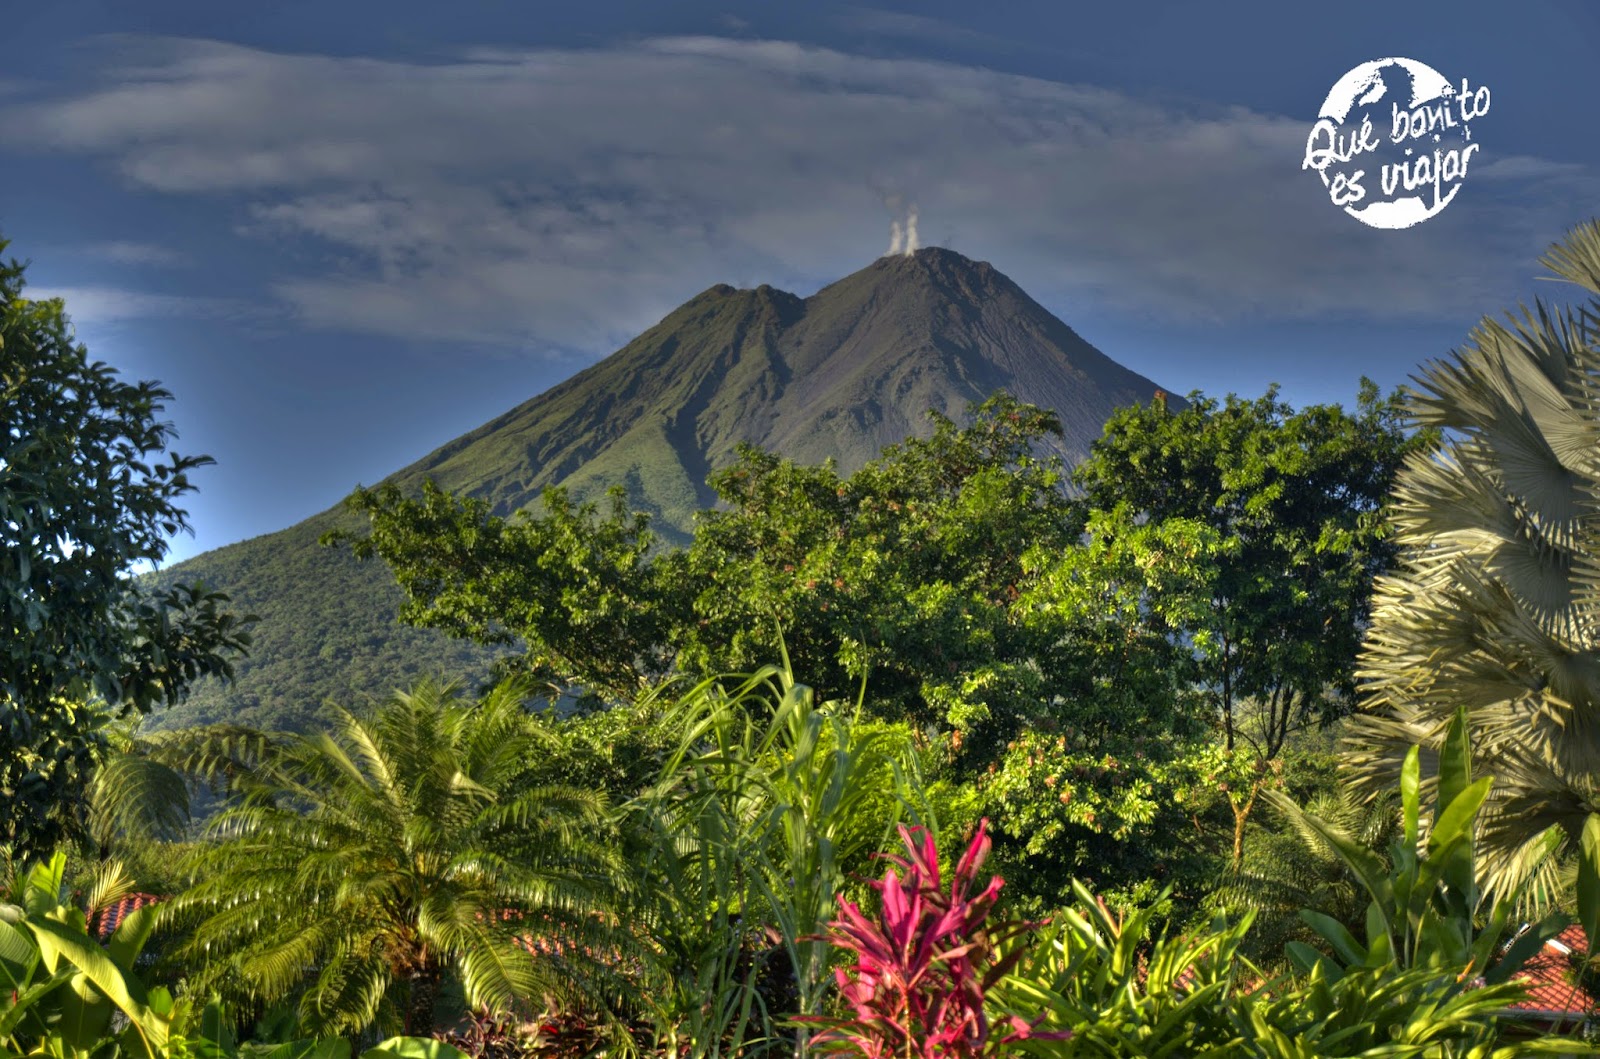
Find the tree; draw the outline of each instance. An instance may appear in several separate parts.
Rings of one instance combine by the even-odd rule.
[[[462,703],[453,688],[426,683],[389,699],[368,719],[340,711],[332,733],[256,740],[243,754],[238,733],[220,739],[201,731],[188,747],[168,744],[174,759],[205,772],[228,766],[234,804],[216,817],[188,867],[193,885],[169,905],[171,917],[194,926],[181,954],[196,969],[197,988],[217,986],[261,1003],[293,1000],[304,1029],[353,1035],[372,1027],[431,1033],[440,990],[449,974],[458,977],[470,1005],[503,1012],[513,1000],[575,995],[591,955],[615,952],[629,942],[607,911],[622,869],[608,831],[606,798],[587,791],[532,783],[529,775],[542,751],[543,734],[524,712],[527,684],[503,683],[477,703]],[[543,946],[537,961],[524,946]]]
[[[1372,572],[1386,561],[1378,509],[1407,438],[1371,386],[1357,415],[1321,405],[1296,413],[1270,395],[1257,402],[1195,400],[1181,411],[1155,406],[1118,413],[1082,475],[1083,498],[1068,495],[1063,466],[1034,453],[1060,425],[1054,415],[999,394],[971,408],[965,424],[934,415],[931,436],[903,441],[849,476],[748,447],[710,479],[722,503],[701,515],[687,550],[662,551],[618,493],[609,512],[571,506],[559,489],[547,494],[544,512],[499,519],[482,504],[427,488],[414,500],[391,486],[351,499],[373,524],[358,552],[388,561],[407,593],[406,619],[483,640],[521,642],[525,669],[624,702],[668,676],[747,672],[778,655],[780,633],[796,671],[808,674],[822,698],[863,697],[874,719],[910,724],[971,794],[961,810],[992,816],[998,861],[1040,861],[1041,871],[1017,875],[1028,896],[1054,901],[1073,862],[1097,861],[1109,890],[1132,884],[1137,862],[1196,881],[1195,853],[1211,854],[1212,817],[1228,806],[1236,858],[1258,790],[1288,734],[1323,713],[1343,710]],[[1069,807],[1035,781],[1109,759],[1121,762],[1094,791]],[[1202,747],[1215,719],[1227,746],[1257,744],[1237,762],[1210,763]],[[1175,803],[1191,774],[1214,777],[1223,801]],[[1141,859],[1102,856],[1116,838],[1146,836]],[[1046,843],[1066,866],[1039,856]]]
[[[1190,650],[1193,681],[1205,692],[1228,751],[1245,741],[1263,758],[1276,758],[1288,736],[1320,715],[1343,713],[1354,703],[1354,661],[1369,609],[1373,577],[1391,563],[1395,546],[1387,541],[1380,511],[1402,459],[1428,440],[1402,428],[1399,393],[1381,399],[1375,385],[1364,379],[1354,415],[1335,405],[1311,405],[1297,412],[1277,399],[1275,387],[1253,402],[1230,396],[1222,403],[1193,394],[1185,408],[1174,412],[1162,399],[1116,412],[1074,476],[1088,507],[1101,514],[1095,534],[1114,538],[1149,533],[1152,526],[1182,527],[1207,561],[1191,567],[1198,576],[1155,599],[1155,617]]]
[[[710,479],[724,506],[702,514],[688,550],[661,551],[642,516],[628,514],[620,491],[605,515],[595,505],[573,506],[560,488],[546,491],[543,512],[502,519],[477,500],[451,497],[429,486],[413,499],[391,486],[353,494],[349,505],[370,517],[372,532],[354,543],[356,554],[386,560],[406,592],[403,619],[488,643],[519,642],[525,650],[519,668],[564,688],[578,688],[614,700],[630,700],[674,671],[698,676],[752,670],[779,653],[779,628],[797,671],[813,674],[819,694],[850,698],[870,673],[872,707],[884,717],[955,729],[988,746],[1042,711],[1050,678],[1034,662],[1054,632],[1022,622],[1018,602],[1028,579],[1023,559],[1033,550],[1069,548],[1076,537],[1059,467],[1032,456],[1034,442],[1061,428],[1053,415],[1001,395],[973,408],[969,426],[935,415],[933,436],[896,445],[853,475],[842,478],[830,464],[811,468],[750,447]]]
[[[1354,415],[1337,405],[1311,405],[1297,412],[1277,398],[1275,387],[1253,402],[1230,396],[1222,403],[1192,393],[1186,408],[1174,411],[1162,399],[1116,412],[1073,479],[1082,490],[1090,539],[1101,542],[1114,573],[1118,562],[1129,571],[1101,581],[1112,584],[1151,580],[1132,621],[1166,637],[1178,656],[1160,664],[1190,696],[1197,692],[1229,755],[1240,752],[1221,787],[1233,816],[1231,862],[1236,872],[1242,863],[1247,829],[1262,790],[1278,782],[1280,756],[1292,734],[1353,708],[1355,655],[1369,612],[1373,578],[1394,559],[1381,512],[1390,484],[1404,456],[1430,440],[1403,429],[1399,392],[1382,399],[1375,385],[1364,379]],[[1157,582],[1146,571],[1164,568],[1175,570]]]
[[[400,620],[493,646],[520,642],[525,652],[516,668],[562,692],[573,688],[614,699],[629,699],[650,687],[669,671],[673,655],[670,640],[686,602],[664,570],[667,561],[651,554],[656,542],[645,515],[629,513],[620,488],[611,490],[609,511],[602,517],[596,504],[573,505],[562,488],[545,490],[540,517],[499,518],[482,499],[450,497],[429,480],[418,498],[406,497],[394,484],[354,491],[346,505],[371,518],[372,533],[351,543],[357,558],[381,557],[392,567],[405,595]],[[336,532],[323,537],[324,544],[342,543],[347,536]]]
[[[157,418],[171,394],[152,382],[127,383],[75,342],[61,300],[30,300],[24,296],[24,264],[0,261],[0,792],[14,809],[0,820],[0,846],[22,862],[35,858],[83,826],[82,792],[93,769],[104,702],[114,711],[148,713],[156,704],[173,704],[203,675],[231,676],[231,657],[247,648],[249,620],[225,612],[226,597],[195,585],[152,594],[129,576],[140,563],[157,563],[167,554],[167,538],[188,526],[176,500],[193,489],[188,473],[211,460],[168,453],[174,429]]]
[[[1475,757],[1499,780],[1484,812],[1483,856],[1494,890],[1510,890],[1537,861],[1538,839],[1553,824],[1575,839],[1589,813],[1600,807],[1600,297],[1582,308],[1555,310],[1540,303],[1501,322],[1484,318],[1469,343],[1447,361],[1428,364],[1408,408],[1419,424],[1447,432],[1442,446],[1410,456],[1394,489],[1400,569],[1381,581],[1361,659],[1367,711],[1356,719],[1357,774],[1370,786],[1386,783],[1413,742],[1424,746],[1430,763],[1458,706],[1467,705]],[[1587,223],[1553,246],[1542,262],[1555,276],[1600,296],[1600,222]]]
[[[1035,444],[1062,430],[1056,415],[999,393],[970,407],[966,426],[932,412],[933,434],[892,445],[856,473],[842,479],[831,465],[810,468],[746,446],[735,464],[710,478],[723,506],[701,514],[687,557],[697,621],[681,630],[682,658],[692,669],[711,672],[746,669],[775,652],[774,622],[798,671],[814,674],[818,689],[842,698],[869,679],[869,705],[880,716],[955,733],[957,746],[970,760],[987,761],[995,746],[1051,709],[1053,688],[1067,676],[1040,663],[1076,664],[1077,658],[1046,653],[1056,631],[1025,621],[1022,596],[1030,582],[1029,557],[1071,548],[1077,537],[1059,460],[1035,457]]]

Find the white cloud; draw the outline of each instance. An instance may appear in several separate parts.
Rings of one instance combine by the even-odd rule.
[[[97,327],[139,319],[187,317],[216,317],[241,318],[254,314],[249,307],[230,299],[175,295],[103,286],[63,286],[47,287],[30,285],[25,292],[29,299],[40,301],[59,298],[64,301],[66,311],[75,328]]]
[[[111,241],[91,245],[85,249],[90,256],[118,264],[133,266],[174,267],[185,264],[188,260],[186,255],[158,244],[130,241]]]
[[[1593,174],[1536,159],[1505,159],[1436,221],[1404,233],[1370,231],[1332,207],[1315,177],[1300,170],[1308,121],[1238,108],[1160,106],[1122,93],[931,61],[863,57],[784,42],[703,37],[663,39],[597,49],[473,52],[433,64],[267,52],[211,42],[131,39],[104,88],[0,111],[0,137],[112,158],[132,181],[169,194],[220,196],[241,206],[240,230],[250,236],[315,240],[336,252],[324,271],[283,276],[276,288],[310,323],[413,338],[596,346],[635,333],[688,295],[721,280],[809,287],[870,262],[884,247],[894,199],[919,203],[923,238],[991,261],[1066,316],[1082,303],[1158,319],[1312,319],[1332,315],[1427,317],[1479,308],[1530,271],[1540,248],[1570,222],[1574,181],[1593,189]]]

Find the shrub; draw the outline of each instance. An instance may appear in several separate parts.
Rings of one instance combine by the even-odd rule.
[[[986,1006],[987,996],[1024,952],[1019,947],[1001,956],[1002,947],[1028,926],[1015,921],[991,926],[987,921],[1003,884],[997,875],[980,891],[973,894],[980,867],[991,847],[984,820],[955,868],[947,892],[942,883],[935,840],[924,829],[900,827],[907,856],[887,858],[896,866],[870,885],[883,896],[878,918],[870,920],[855,902],[839,897],[840,916],[831,923],[830,941],[855,955],[855,967],[836,971],[836,980],[851,1015],[826,1021],[829,1028],[815,1039],[820,1050],[875,1058],[892,1056],[949,1057],[993,1056],[1035,1033],[1031,1023],[1013,1014],[992,1025]]]

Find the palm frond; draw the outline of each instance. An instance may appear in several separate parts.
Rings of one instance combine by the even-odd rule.
[[[1600,489],[1600,300],[1579,309],[1523,308],[1504,322],[1485,319],[1450,361],[1426,364],[1411,400],[1417,422],[1447,429],[1441,450],[1412,457],[1398,476],[1391,514],[1401,549],[1400,568],[1378,582],[1360,669],[1366,711],[1350,728],[1351,770],[1367,791],[1391,786],[1406,747],[1423,746],[1425,775],[1455,709],[1468,707],[1476,768],[1497,780],[1480,822],[1485,880],[1505,894],[1531,879],[1531,892],[1552,893],[1557,887],[1553,866],[1535,854],[1548,827],[1558,826],[1571,836],[1600,802]],[[1551,249],[1543,262],[1559,277],[1600,295],[1600,223],[1590,221]]]
[[[173,758],[208,767],[226,766],[235,801],[215,817],[186,867],[194,883],[165,913],[171,923],[187,927],[186,957],[210,968],[202,984],[231,982],[263,1003],[294,1001],[305,1029],[351,1033],[427,1020],[442,974],[458,976],[471,1002],[504,1011],[516,1000],[533,1001],[562,984],[537,972],[514,923],[534,924],[567,937],[619,922],[611,910],[618,893],[606,880],[626,874],[610,835],[613,826],[605,800],[588,792],[533,783],[535,757],[522,752],[542,739],[521,706],[526,697],[521,685],[502,688],[475,704],[455,686],[424,682],[381,703],[367,717],[337,710],[331,731],[309,736],[241,739],[238,733],[197,733],[172,740]]]

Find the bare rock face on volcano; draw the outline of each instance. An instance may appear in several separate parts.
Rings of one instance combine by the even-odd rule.
[[[615,354],[390,476],[405,488],[431,477],[447,491],[484,497],[505,514],[536,503],[546,485],[565,484],[578,499],[592,499],[620,483],[668,540],[686,540],[694,512],[713,504],[706,477],[746,441],[807,463],[833,458],[847,474],[876,456],[884,446],[930,431],[929,408],[959,420],[969,404],[999,390],[1058,413],[1065,429],[1057,451],[1071,463],[1083,457],[1115,407],[1151,400],[1158,387],[1099,352],[993,267],[941,248],[883,258],[805,299],[764,285],[753,290],[717,285],[694,297]],[[347,518],[337,508],[282,531],[198,555],[163,575],[173,580],[202,580],[262,617],[251,658],[240,665],[236,686],[205,685],[163,723],[232,720],[294,727],[306,722],[329,695],[349,702],[407,684],[423,673],[472,671],[483,663],[481,651],[396,624],[399,595],[385,566],[356,564],[345,552],[317,548],[316,536]]]

